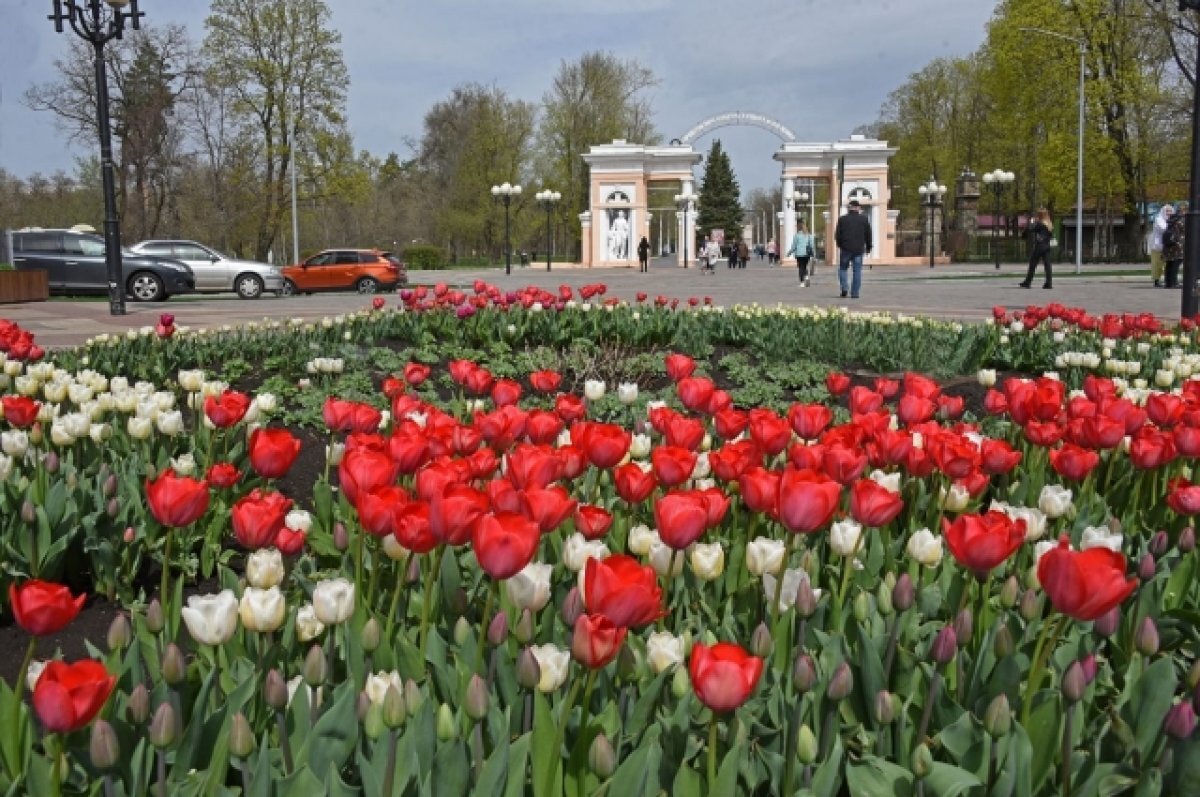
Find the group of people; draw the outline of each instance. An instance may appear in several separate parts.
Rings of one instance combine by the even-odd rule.
[[[1159,211],[1152,226],[1150,242],[1151,276],[1155,287],[1180,288],[1180,270],[1184,258],[1185,222],[1188,211],[1188,203],[1181,202],[1177,211],[1173,205],[1165,204]]]

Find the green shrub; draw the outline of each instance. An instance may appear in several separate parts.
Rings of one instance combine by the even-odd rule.
[[[426,244],[417,244],[405,248],[403,252],[403,258],[409,270],[436,270],[445,268],[447,264],[446,252],[440,247]]]
[[[0,271],[10,271],[15,270],[13,264],[4,263],[0,263]]]

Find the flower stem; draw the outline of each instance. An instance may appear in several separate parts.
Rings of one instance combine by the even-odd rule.
[[[1056,645],[1068,619],[1066,615],[1061,615],[1053,626],[1049,623],[1045,624],[1036,644],[1032,666],[1023,697],[1020,722],[1023,727],[1028,728],[1028,723],[1032,708],[1033,699],[1039,689],[1046,665],[1046,661]],[[1054,632],[1051,637],[1051,628]]]
[[[595,669],[591,669],[588,674],[585,685],[581,710],[580,733],[584,733],[590,720],[590,710],[592,694],[599,671]]]
[[[404,573],[397,573],[396,583],[393,589],[386,621],[385,626],[385,640],[390,640],[393,629],[399,602],[401,591],[404,585]]]
[[[167,527],[162,566],[160,589],[160,600],[162,604],[164,616],[171,617],[170,611],[171,605],[168,596],[170,570],[174,533],[175,529]]]
[[[711,797],[715,797],[716,793],[717,754],[718,720],[716,713],[713,714],[710,724],[708,739],[707,760],[707,769],[708,789],[707,794]]]
[[[436,576],[440,568],[442,557],[446,546],[441,545],[434,551],[429,572],[427,573],[423,591],[423,599],[421,611],[421,620],[419,630],[419,648],[423,662],[425,655],[432,600],[432,593],[436,580]]]
[[[1068,701],[1065,710],[1065,718],[1062,741],[1061,781],[1062,797],[1071,797],[1072,792],[1071,775],[1071,762],[1073,727],[1074,705]]]
[[[382,793],[386,797],[391,797],[394,786],[394,778],[396,766],[398,739],[397,733],[395,729],[389,729],[388,736],[388,748],[387,761]]]
[[[934,705],[939,695],[943,677],[939,669],[935,669],[925,706],[922,715],[916,736],[914,738],[914,743],[918,745],[923,743],[925,736],[931,717]]]
[[[491,620],[491,613],[499,583],[494,579],[490,579],[481,620],[474,665],[472,672],[483,673],[483,656],[487,643],[488,626]]]
[[[283,711],[276,711],[276,715],[277,727],[280,739],[280,748],[282,753],[285,776],[290,776],[294,769],[289,737],[288,737],[285,718]]]
[[[798,732],[802,718],[804,702],[801,696],[797,695],[793,697],[794,705],[791,721],[787,729],[788,735],[785,746],[785,765],[782,794],[787,795],[793,794],[792,788],[796,758],[797,758]]]
[[[51,791],[52,797],[61,797],[62,791],[62,778],[61,774],[63,753],[63,745],[61,737],[56,734],[52,733],[46,736],[46,747],[51,753]]]

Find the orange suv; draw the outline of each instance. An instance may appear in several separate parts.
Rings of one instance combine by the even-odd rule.
[[[299,264],[287,266],[281,269],[284,279],[283,296],[329,290],[355,290],[360,293],[371,294],[383,290],[390,290],[407,282],[405,265],[393,253],[372,249],[331,249],[319,253]]]

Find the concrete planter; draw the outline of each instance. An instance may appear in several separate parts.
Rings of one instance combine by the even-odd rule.
[[[49,298],[48,275],[45,270],[33,270],[29,271],[0,271],[0,304],[37,301],[45,301]]]

